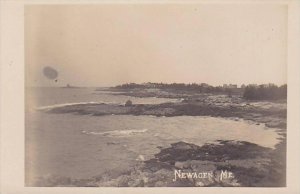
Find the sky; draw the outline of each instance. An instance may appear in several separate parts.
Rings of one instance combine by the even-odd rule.
[[[279,85],[287,83],[287,9],[286,5],[262,4],[121,4],[100,4],[96,5],[25,5],[25,54],[26,86],[62,86],[69,84],[76,86],[89,86],[93,87],[112,86],[124,83],[162,82],[167,83],[207,83],[214,86],[226,84],[253,84],[274,83]],[[49,67],[57,71],[57,77],[53,80],[44,74],[44,69]]]

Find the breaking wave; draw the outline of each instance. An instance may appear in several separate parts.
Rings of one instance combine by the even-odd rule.
[[[111,104],[120,105],[124,105],[124,103],[108,102],[79,102],[77,103],[67,103],[57,104],[46,106],[41,106],[36,108],[36,110],[50,110],[54,108],[58,108],[70,106],[79,105],[89,105],[106,104]]]
[[[131,130],[115,130],[103,132],[94,132],[82,131],[83,134],[92,135],[99,135],[113,137],[124,137],[128,136],[135,135],[142,133],[144,133],[148,131],[148,129],[135,129]]]

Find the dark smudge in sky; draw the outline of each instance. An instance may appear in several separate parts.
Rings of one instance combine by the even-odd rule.
[[[54,68],[47,66],[45,68],[44,66],[43,72],[44,76],[48,78],[49,79],[54,80],[54,79],[58,80],[56,78],[58,77],[58,73],[57,70],[54,69]]]

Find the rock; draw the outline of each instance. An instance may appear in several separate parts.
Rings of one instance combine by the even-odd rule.
[[[193,149],[193,145],[191,144],[189,144],[185,142],[180,142],[172,144],[172,148],[173,147],[178,150],[189,150]]]
[[[198,180],[195,184],[195,186],[201,187],[205,186],[203,182],[199,181]]]
[[[133,105],[131,104],[133,104],[131,100],[127,100],[125,104],[126,107],[131,106]]]
[[[161,187],[166,186],[164,182],[160,181],[157,181],[154,186],[157,187]]]
[[[175,162],[175,167],[181,169],[185,168],[184,167],[184,162]]]
[[[118,177],[117,181],[117,185],[122,187],[127,186],[129,186],[130,178],[129,176],[125,175],[123,176]]]
[[[136,180],[132,180],[128,182],[128,186],[131,187],[143,187],[144,185],[144,184],[143,180],[137,179]]]

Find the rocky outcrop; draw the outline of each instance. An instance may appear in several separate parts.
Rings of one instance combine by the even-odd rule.
[[[262,187],[280,187],[285,186],[285,155],[283,151],[286,147],[285,140],[277,145],[275,150],[257,145],[252,143],[240,141],[224,141],[220,140],[212,144],[207,144],[200,146],[184,142],[179,142],[172,144],[169,148],[164,148],[151,159],[146,161],[137,163],[134,167],[123,172],[114,171],[110,171],[89,179],[72,179],[64,177],[54,176],[49,176],[41,178],[37,181],[36,185],[45,186],[64,186],[113,187],[187,187],[203,186],[205,187],[220,186],[231,187],[242,186],[251,187],[249,186]]]
[[[184,102],[171,103],[155,104],[130,104],[128,101],[127,105],[107,104],[102,103],[96,104],[79,104],[66,106],[43,110],[44,111],[50,113],[72,113],[85,115],[88,114],[96,116],[109,115],[113,114],[116,115],[144,115],[165,116],[169,117],[176,116],[204,116],[223,117],[240,118],[254,121],[258,123],[265,123],[268,127],[284,129],[286,128],[286,106],[279,104],[270,103],[269,107],[265,104],[261,104],[257,103],[253,105],[232,100],[232,102],[223,102],[217,101],[207,98],[208,99],[197,100],[187,100]]]

